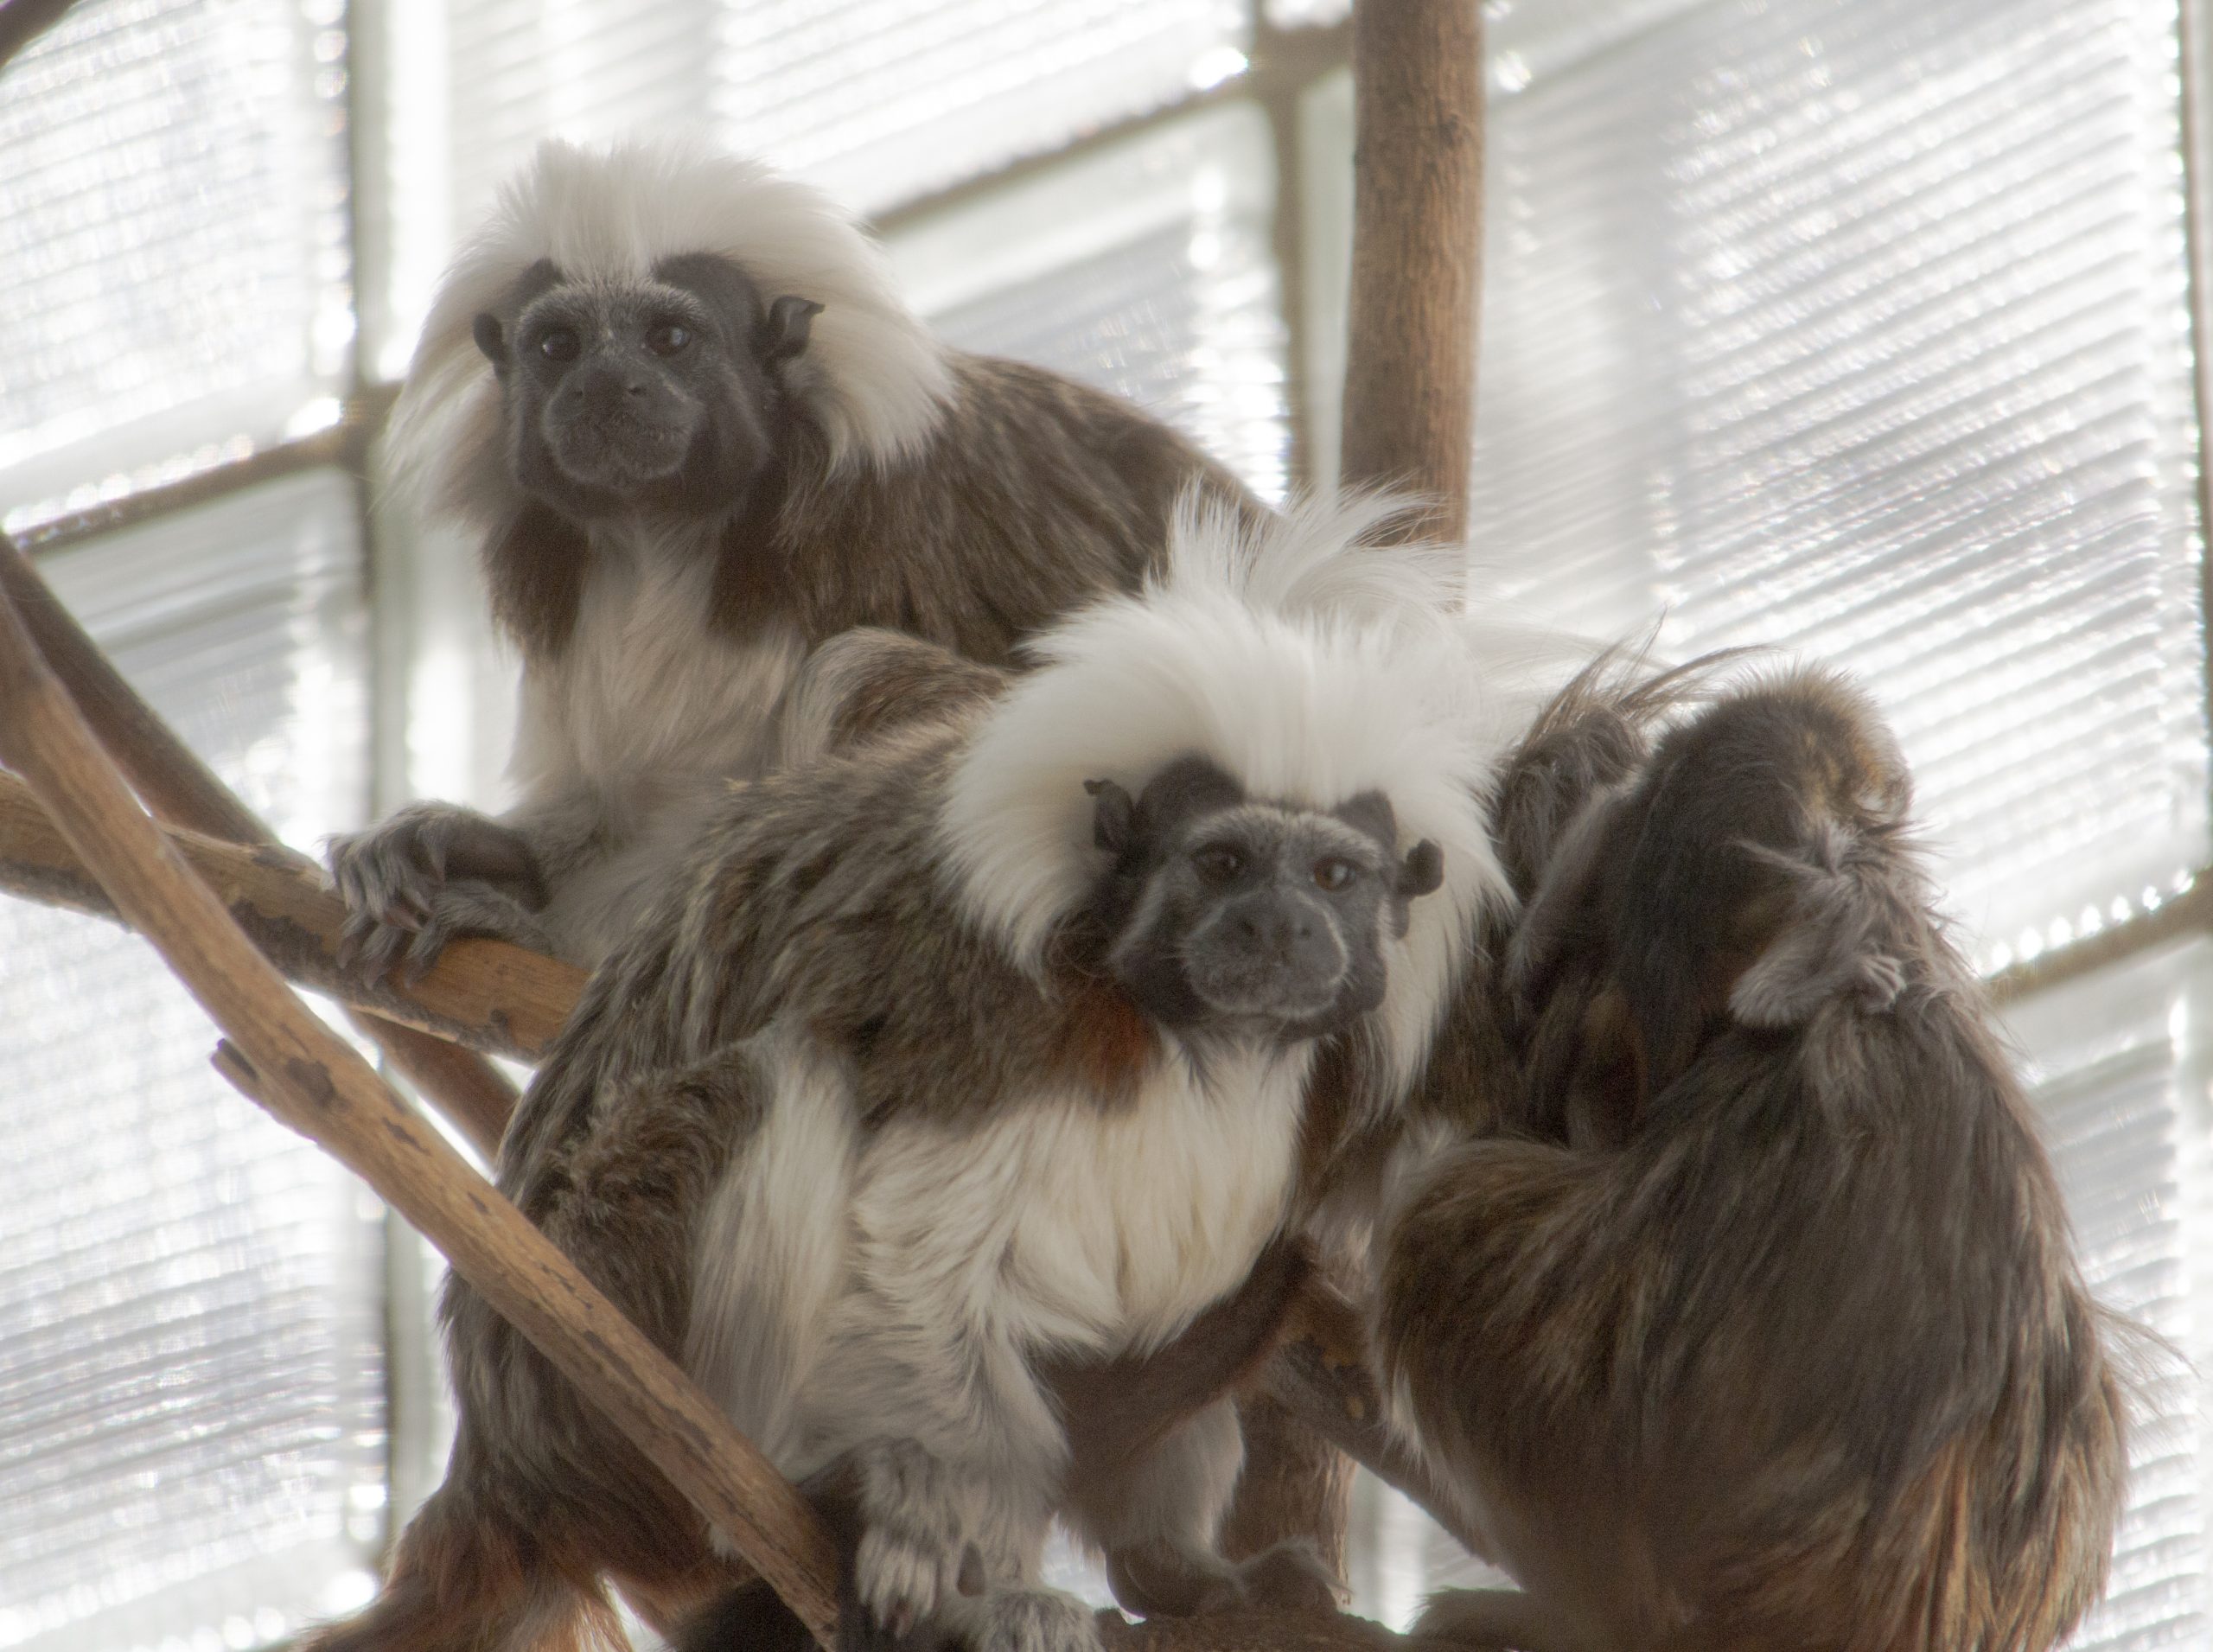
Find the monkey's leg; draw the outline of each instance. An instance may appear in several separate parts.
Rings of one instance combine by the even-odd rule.
[[[1319,1613],[1336,1610],[1340,1587],[1311,1544],[1281,1543],[1239,1564],[1221,1557],[1215,1539],[1241,1467],[1243,1446],[1234,1400],[1221,1400],[1196,1414],[1144,1454],[1111,1474],[1073,1477],[1069,1511],[1085,1536],[1106,1552],[1109,1582],[1120,1605],[1141,1615],[1189,1616],[1251,1604]]]
[[[449,941],[459,934],[487,934],[542,950],[549,945],[546,932],[533,915],[549,899],[547,847],[520,829],[459,806],[429,801],[410,806],[368,830],[332,838],[327,847],[332,874],[348,915],[341,936],[341,961],[378,978],[403,962],[411,979],[420,976]]]
[[[507,1517],[496,1498],[480,1497],[477,1484],[463,1473],[450,1472],[448,1482],[416,1513],[399,1538],[385,1584],[370,1606],[351,1619],[309,1630],[300,1642],[302,1652],[578,1652],[621,1645],[617,1618],[594,1582],[556,1563],[536,1537]]]
[[[451,1468],[430,1506],[450,1512],[425,1527],[423,1553],[489,1557],[462,1570],[451,1564],[415,1568],[442,1582],[430,1597],[399,1568],[370,1620],[423,1598],[422,1616],[507,1624],[488,1615],[505,1599],[515,1620],[499,1633],[426,1642],[442,1652],[527,1652],[563,1644],[561,1635],[590,1636],[608,1613],[596,1579],[603,1571],[648,1588],[673,1588],[711,1565],[705,1522],[557,1370],[456,1276],[446,1301],[448,1339],[459,1414]],[[660,1349],[674,1355],[682,1339],[692,1272],[691,1240],[698,1213],[724,1166],[758,1131],[761,1096],[750,1056],[740,1047],[698,1064],[640,1081],[609,1098],[558,1160],[565,1188],[540,1217],[544,1230]],[[382,1648],[383,1641],[336,1640],[333,1648]]]
[[[894,1632],[922,1625],[950,1634],[972,1652],[1096,1652],[1098,1639],[1093,1612],[1080,1598],[1036,1583],[1043,1547],[1065,1467],[1065,1446],[1057,1421],[1027,1362],[1016,1349],[962,1324],[902,1327],[886,1323],[877,1333],[908,1358],[934,1343],[934,1354],[876,1391],[891,1403],[915,1401],[908,1426],[893,1432],[887,1415],[881,1433],[857,1451],[859,1538],[854,1566],[855,1593],[872,1623]]]

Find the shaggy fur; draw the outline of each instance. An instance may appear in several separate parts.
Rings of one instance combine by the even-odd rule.
[[[1173,501],[1189,485],[1253,522],[1266,512],[1233,477],[1178,435],[1121,401],[1039,369],[958,352],[936,341],[903,305],[878,250],[820,194],[755,164],[679,147],[636,144],[593,150],[548,143],[446,277],[393,417],[392,450],[402,488],[477,539],[496,624],[521,654],[524,692],[513,771],[521,800],[498,822],[445,805],[419,805],[378,827],[334,843],[332,868],[354,917],[348,941],[368,968],[424,968],[454,933],[491,933],[590,963],[604,954],[707,817],[721,783],[773,767],[775,708],[811,648],[855,625],[901,629],[991,666],[1010,665],[1019,641],[1098,595],[1132,590],[1162,563]],[[567,292],[609,322],[648,320],[665,308],[689,319],[699,347],[664,364],[713,357],[662,399],[700,419],[681,474],[649,483],[584,517],[526,390],[533,346],[516,327],[524,311]],[[821,308],[779,329],[776,305],[800,300]],[[507,354],[504,382],[487,350]]]
[[[2075,1267],[2060,1198],[2020,1087],[1990,1030],[1980,988],[1942,933],[1904,828],[1908,778],[1891,738],[1861,698],[1829,676],[1802,672],[1726,694],[1646,749],[1650,695],[1579,685],[1539,735],[1553,760],[1528,771],[1525,839],[1509,784],[1503,852],[1533,893],[1511,938],[1504,979],[1479,971],[1450,1024],[1425,1088],[1435,1114],[1476,1130],[1406,1178],[1380,1256],[1379,1349],[1399,1412],[1525,1595],[1440,1596],[1419,1634],[1537,1652],[1831,1649],[1834,1652],[2032,1652],[2061,1640],[2099,1594],[2124,1483],[2123,1407],[2101,1320]]]
[[[854,1556],[859,1604],[881,1623],[929,1613],[990,1648],[1089,1645],[1090,1617],[1033,1585],[1039,1546],[1055,1507],[1170,1605],[1239,1599],[1262,1581],[1328,1601],[1328,1582],[1278,1555],[1247,1579],[1210,1553],[1240,1451],[1232,1416],[1217,1405],[1153,1441],[1076,1462],[1041,1366],[1090,1367],[1160,1349],[1246,1285],[1292,1211],[1311,1039],[1186,1036],[1142,1015],[1106,966],[1111,937],[1081,894],[1107,881],[1085,781],[1119,778],[1134,790],[1177,762],[1201,756],[1285,808],[1331,809],[1376,789],[1393,807],[1398,852],[1424,839],[1445,845],[1445,894],[1399,907],[1374,938],[1390,960],[1378,1043],[1435,1023],[1433,954],[1453,954],[1502,888],[1480,823],[1496,755],[1469,710],[1487,704],[1483,669],[1418,554],[1362,549],[1344,538],[1372,520],[1363,507],[1301,516],[1285,534],[1336,533],[1345,569],[1278,587],[1269,549],[1215,520],[1178,546],[1170,581],[1140,597],[1109,599],[1039,644],[1040,669],[998,692],[957,660],[932,666],[912,641],[858,636],[823,652],[788,707],[784,736],[818,760],[735,790],[675,886],[595,978],[518,1113],[501,1152],[501,1186],[794,1478],[851,1485],[865,1510]],[[456,1281],[446,1304],[461,1425],[451,1474],[403,1546],[412,1575],[465,1572],[452,1553],[492,1556],[507,1607],[477,1606],[469,1639],[440,1640],[404,1591],[316,1646],[501,1649],[546,1598],[590,1598],[593,1570],[651,1593],[674,1591],[707,1563],[700,1521],[481,1299]],[[897,681],[947,691],[923,714],[883,724],[870,654]],[[1038,905],[1010,905],[995,885],[1011,876]],[[984,1591],[961,1591],[973,1557]]]

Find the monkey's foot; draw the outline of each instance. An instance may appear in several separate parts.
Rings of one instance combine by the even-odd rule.
[[[855,1452],[864,1527],[854,1562],[854,1591],[874,1622],[896,1637],[904,1637],[958,1594],[977,1594],[983,1587],[981,1559],[968,1537],[974,1523],[966,1485],[955,1470],[912,1443],[890,1440]]]
[[[1107,1559],[1108,1579],[1117,1600],[1125,1609],[1145,1616],[1190,1617],[1253,1607],[1314,1614],[1335,1613],[1347,1592],[1310,1541],[1291,1539],[1234,1565],[1211,1553],[1154,1541],[1114,1551]]]
[[[1218,1600],[1213,1595],[1201,1604],[1202,1611],[1249,1606],[1317,1614],[1333,1613],[1341,1608],[1350,1592],[1308,1539],[1291,1539],[1278,1543],[1232,1567],[1234,1598]]]
[[[948,1625],[969,1652],[1101,1652],[1102,1644],[1093,1609],[1071,1593],[1043,1588],[994,1591],[979,1598],[957,1600],[947,1615]]]

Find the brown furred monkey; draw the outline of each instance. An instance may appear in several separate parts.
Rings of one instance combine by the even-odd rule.
[[[1394,1190],[1379,1262],[1378,1349],[1394,1405],[1498,1561],[1527,1591],[1440,1595],[1416,1634],[1536,1652],[2040,1652],[2066,1635],[2101,1591],[2125,1480],[2124,1412],[2102,1318],[2077,1274],[2061,1200],[2027,1100],[1993,1030],[1981,991],[1937,923],[1905,826],[1910,780],[1891,737],[1863,699],[1833,675],[1805,670],[1729,692],[1687,718],[1568,819],[1515,930],[1506,972],[1517,1075],[1488,1139],[1464,1139],[1411,1166]]]
[[[853,1626],[951,1629],[984,1652],[1053,1652],[1096,1644],[1089,1611],[1036,1583],[1039,1547],[1055,1512],[1178,1604],[1238,1598],[1253,1581],[1212,1549],[1241,1451],[1233,1412],[1215,1405],[1133,1462],[1087,1461],[1055,1412],[1049,1370],[1158,1350],[1238,1291],[1293,1215],[1304,1075],[1321,1039],[1356,1024],[1409,1080],[1473,922],[1501,888],[1483,819],[1491,765],[1527,713],[1490,687],[1425,552],[1360,549],[1330,513],[1279,522],[1256,544],[1222,513],[1174,536],[1166,584],[1100,603],[1045,635],[1036,669],[994,695],[980,667],[956,671],[942,711],[864,734],[878,670],[926,672],[925,644],[859,635],[819,650],[787,711],[787,734],[808,760],[733,791],[682,875],[599,971],[526,1096],[501,1151],[501,1187],[796,1481],[844,1487],[854,1514]],[[572,1629],[604,1608],[596,1574],[660,1599],[694,1584],[710,1558],[704,1523],[475,1293],[455,1283],[446,1305],[461,1421],[448,1480],[406,1531],[379,1603],[312,1647],[485,1652]]]
[[[590,964],[605,954],[698,830],[720,784],[771,766],[775,705],[810,649],[837,631],[866,624],[907,631],[986,663],[1006,664],[1017,641],[1098,595],[1132,589],[1161,563],[1171,502],[1188,483],[1259,514],[1250,494],[1184,438],[1120,400],[1035,367],[964,354],[936,341],[906,309],[879,250],[820,193],[750,162],[641,142],[596,150],[546,143],[444,277],[392,418],[395,469],[428,510],[478,538],[495,623],[522,656],[523,684],[513,769],[521,800],[498,820],[447,803],[419,803],[331,845],[332,871],[350,912],[346,946],[368,970],[423,969],[453,934],[492,934]]]

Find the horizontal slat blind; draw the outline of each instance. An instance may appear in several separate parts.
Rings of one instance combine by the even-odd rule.
[[[1670,652],[1752,642],[1840,660],[1870,681],[1905,738],[1955,903],[1995,965],[2155,903],[2208,853],[2194,420],[2184,305],[2172,5],[2152,0],[1713,0],[1582,56],[1565,56],[1533,10],[1503,25],[1492,124],[1491,213],[1474,515],[1477,550],[1541,604],[1603,633],[1634,627],[1662,604]],[[1590,27],[1572,6],[1559,27]]]
[[[2205,1477],[2208,1437],[2205,1240],[2213,1197],[2206,1153],[2207,1032],[2213,1012],[2213,950],[2202,943],[2126,966],[2104,976],[2015,1005],[2006,1018],[2029,1056],[2040,1111],[2069,1202],[2086,1275],[2102,1301],[2149,1329],[2161,1343],[2122,1343],[2137,1397],[2129,1508],[2117,1538],[2108,1598],[2087,1619],[2073,1644],[2118,1652],[2204,1645],[2213,1618]]]
[[[95,922],[11,902],[0,906],[0,1017],[10,1029],[0,1106],[0,1649],[53,1652],[263,1644],[320,1615],[376,1553],[385,1490],[380,1214],[373,1201],[335,1163],[234,1094],[207,1065],[215,1032],[141,939]],[[297,479],[54,557],[48,570],[62,595],[165,715],[294,841],[307,841],[357,813],[364,777],[363,658],[354,489],[341,475]]]
[[[399,143],[438,150],[435,170],[415,166],[390,179],[394,289],[382,297],[390,318],[373,343],[380,372],[397,373],[451,240],[480,220],[495,188],[544,135],[599,138],[648,128],[689,131],[738,152],[758,155],[820,184],[856,211],[870,213],[1055,146],[1096,127],[1161,107],[1243,67],[1251,24],[1242,0],[401,0],[407,29],[392,48],[387,116]]]
[[[925,315],[948,339],[966,348],[1037,362],[1123,396],[1183,430],[1270,499],[1281,498],[1286,483],[1289,423],[1279,284],[1269,238],[1275,191],[1266,120],[1248,105],[1208,112],[946,214],[893,243],[894,258]]]
[[[335,0],[86,0],[9,67],[0,111],[0,519],[11,526],[233,457],[303,425],[329,421],[346,382],[352,336],[343,115],[346,51]]]

